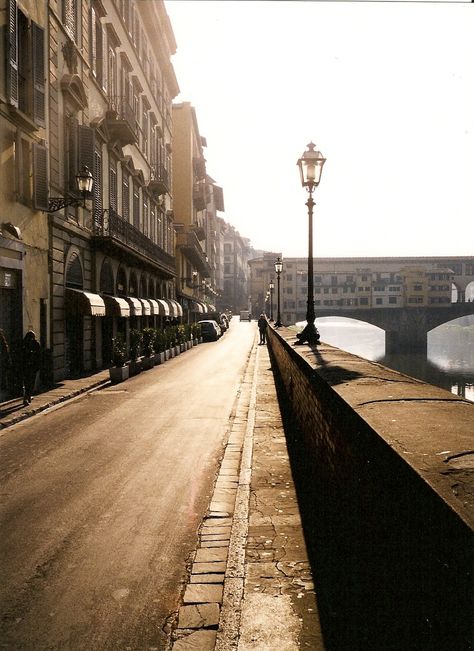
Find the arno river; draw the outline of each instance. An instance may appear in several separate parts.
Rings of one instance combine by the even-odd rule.
[[[468,316],[451,322],[432,331],[428,336],[428,356],[416,354],[385,355],[385,333],[377,327],[349,319],[332,317],[316,319],[316,325],[323,341],[370,360],[376,361],[384,365],[437,386],[474,401],[474,316]]]

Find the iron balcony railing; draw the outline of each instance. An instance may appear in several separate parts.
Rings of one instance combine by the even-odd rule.
[[[151,167],[149,186],[150,190],[159,194],[164,194],[170,190],[170,176],[168,170],[161,164],[152,164]]]
[[[151,240],[137,228],[125,220],[116,212],[112,208],[102,212],[97,212],[94,216],[94,236],[99,239],[115,241],[119,243],[157,263],[171,273],[175,274],[175,258],[166,252],[158,245]]]
[[[109,130],[112,130],[113,134],[121,140],[125,139],[128,143],[132,134],[134,140],[137,140],[139,135],[139,125],[134,111],[127,98],[123,96],[109,97],[106,117]],[[128,129],[131,133],[127,134]]]

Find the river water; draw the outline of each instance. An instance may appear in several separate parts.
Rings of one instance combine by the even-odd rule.
[[[322,341],[409,375],[445,389],[474,402],[474,316],[467,316],[437,328],[428,334],[428,354],[412,354],[385,355],[385,334],[383,330],[371,325],[350,319],[335,317],[316,318],[316,326],[320,333]],[[303,326],[304,322],[296,325]]]

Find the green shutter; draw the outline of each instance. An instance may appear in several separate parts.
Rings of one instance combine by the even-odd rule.
[[[33,67],[33,115],[35,123],[41,126],[45,126],[45,67],[44,44],[44,30],[32,21],[31,23],[32,35]]]
[[[7,56],[8,64],[7,70],[8,72],[8,99],[13,106],[18,107],[19,103],[18,55],[18,41],[17,18],[17,9],[16,0],[9,0],[8,5],[8,52]]]
[[[33,144],[33,200],[35,209],[40,210],[48,210],[48,165],[47,150],[44,146],[34,143]]]

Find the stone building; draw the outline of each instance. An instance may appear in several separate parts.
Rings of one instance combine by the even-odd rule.
[[[47,3],[25,0],[20,4],[12,0],[2,0],[0,15],[1,36],[0,41],[0,57],[3,63],[0,67],[0,134],[1,152],[0,197],[0,325],[13,352],[17,350],[26,331],[33,328],[41,342],[43,350],[49,349],[51,344],[48,323],[50,311],[50,293],[48,263],[48,217],[42,210],[47,207],[45,191],[45,171],[47,132],[46,64]]]
[[[92,195],[83,207],[71,205],[51,213],[49,224],[51,279],[51,313],[52,363],[55,380],[110,364],[112,338],[120,332],[128,342],[131,329],[155,324],[167,314],[178,316],[183,312],[175,299],[175,268],[171,189],[172,185],[172,100],[180,90],[169,58],[177,48],[163,1],[143,2],[111,0],[50,0],[47,19],[49,38],[45,51],[49,64],[47,84],[47,153],[50,197],[77,197],[75,175],[85,166],[92,172],[94,183]]]

